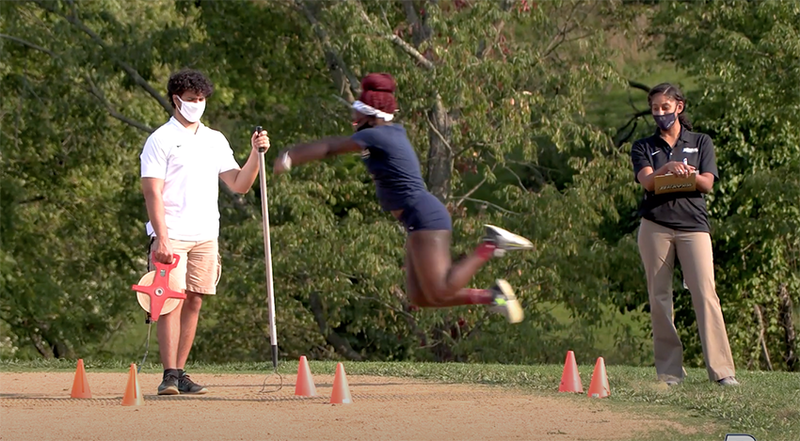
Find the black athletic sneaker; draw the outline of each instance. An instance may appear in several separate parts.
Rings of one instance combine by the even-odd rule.
[[[158,386],[158,395],[175,395],[179,394],[179,384],[178,377],[173,374],[168,374],[164,376],[162,383]]]
[[[521,250],[528,250],[533,249],[533,245],[531,241],[523,237],[498,227],[491,225],[485,225],[485,236],[483,237],[483,241],[492,243],[497,247],[494,252],[494,257],[502,257],[506,251]]]
[[[189,375],[184,372],[178,379],[178,390],[183,394],[203,394],[207,393],[207,389],[199,384],[195,383],[190,379]]]
[[[493,301],[489,306],[490,310],[505,316],[509,323],[515,324],[521,322],[524,318],[524,312],[519,302],[516,297],[512,288],[508,282],[502,279],[497,279],[495,285],[490,289],[493,294]]]

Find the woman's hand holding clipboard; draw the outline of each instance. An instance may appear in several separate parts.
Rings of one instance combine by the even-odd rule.
[[[697,170],[692,166],[688,165],[687,161],[684,157],[683,163],[675,163],[680,167],[670,167],[670,171],[664,175],[656,176],[654,180],[654,191],[656,195],[678,192],[693,192],[697,190],[696,184]]]

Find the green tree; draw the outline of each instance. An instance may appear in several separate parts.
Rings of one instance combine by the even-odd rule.
[[[125,40],[112,45],[89,27],[81,16],[57,3],[22,4],[8,1],[0,5],[2,28],[0,42],[9,62],[2,63],[2,96],[3,169],[0,185],[2,260],[2,282],[0,316],[10,327],[15,346],[34,349],[44,357],[74,356],[78,347],[102,354],[110,337],[130,316],[130,294],[125,294],[136,274],[140,254],[130,241],[141,229],[135,153],[139,130],[144,130],[155,113],[136,105],[150,99],[132,89],[133,80],[127,72],[136,69],[121,58]],[[96,10],[87,13],[89,24],[102,19]],[[142,18],[142,30],[156,27]]]
[[[109,0],[86,3],[39,1],[3,4],[1,43],[13,62],[2,66],[3,78],[2,131],[14,146],[3,149],[2,206],[2,314],[19,346],[36,347],[42,355],[101,354],[117,330],[129,328],[142,317],[130,288],[145,270],[143,225],[146,215],[138,184],[138,154],[147,135],[171,112],[163,90],[169,73],[185,66],[203,69],[218,87],[206,114],[206,123],[227,133],[240,161],[246,158],[251,130],[257,123],[269,130],[273,146],[268,163],[281,146],[319,136],[350,132],[348,103],[359,93],[358,79],[370,71],[390,71],[399,83],[400,116],[422,158],[428,187],[450,207],[454,217],[455,256],[472,251],[484,223],[498,223],[534,239],[537,251],[489,264],[473,284],[486,287],[494,277],[506,277],[517,287],[530,319],[514,328],[476,308],[416,311],[403,299],[403,234],[397,222],[378,209],[372,184],[356,156],[306,166],[287,176],[268,179],[279,340],[284,356],[531,362],[560,359],[568,346],[594,355],[595,329],[614,320],[606,314],[610,301],[631,302],[644,291],[634,241],[619,232],[630,224],[637,193],[629,175],[626,152],[586,119],[589,97],[609,84],[624,84],[611,64],[607,22],[625,13],[616,2],[301,2],[160,2],[121,3]],[[221,199],[223,276],[219,295],[205,303],[194,355],[210,361],[268,358],[266,305],[259,191],[240,196],[225,193]],[[581,327],[560,324],[552,310],[554,304],[564,307]]]
[[[314,238],[296,250],[306,256],[276,255],[276,292],[285,293],[279,300],[279,320],[290,320],[296,311],[305,323],[282,322],[283,333],[318,326],[324,340],[314,339],[295,349],[305,351],[336,349],[341,357],[464,359],[478,346],[487,346],[506,335],[505,349],[539,338],[543,327],[559,327],[544,303],[568,300],[570,311],[594,324],[602,323],[601,305],[611,292],[606,280],[612,278],[608,268],[596,266],[617,243],[597,247],[591,228],[602,223],[605,211],[616,214],[616,203],[585,191],[575,191],[567,201],[558,193],[540,160],[545,153],[570,174],[602,169],[619,178],[626,175],[615,166],[625,159],[600,130],[586,123],[583,117],[588,94],[612,81],[621,82],[608,61],[602,25],[593,17],[614,13],[614,2],[602,6],[573,2],[546,3],[532,9],[519,2],[471,3],[400,2],[393,4],[351,2],[284,2],[275,8],[295,8],[283,23],[296,23],[297,16],[306,20],[315,33],[317,48],[305,53],[325,62],[331,80],[325,93],[314,93],[312,102],[351,102],[359,92],[358,78],[371,71],[389,71],[397,78],[400,115],[423,159],[428,187],[452,208],[455,226],[455,254],[470,252],[485,222],[501,223],[537,239],[543,251],[492,264],[475,280],[475,286],[488,285],[493,275],[507,277],[518,287],[532,318],[508,339],[506,325],[468,308],[445,311],[412,312],[402,296],[402,235],[392,219],[379,212],[366,176],[352,158],[341,158],[305,167],[286,180],[271,180],[271,203],[277,213],[274,241],[290,250],[305,235]],[[205,31],[226,29],[221,25],[233,11],[249,7],[234,3],[201,4]],[[348,133],[349,108],[315,119],[315,109],[308,106],[299,109],[305,119],[323,127],[334,117],[339,125],[327,134]],[[260,267],[239,273],[246,281],[237,292],[258,294],[247,305],[263,304]],[[568,249],[588,249],[583,257],[566,256],[562,248],[548,246],[555,235]],[[527,350],[525,360],[542,359],[547,342]],[[633,194],[629,182],[614,179],[604,187],[627,188],[628,205]],[[363,319],[364,314],[389,313],[391,323]],[[365,261],[389,268],[385,271],[363,271]],[[352,248],[352,244],[383,243],[388,247]],[[248,334],[245,340],[266,342],[263,333]],[[565,235],[564,224],[549,219],[575,219]],[[343,228],[358,215],[359,229]],[[200,333],[210,343],[220,332]],[[313,198],[301,198],[312,189],[323,191]],[[237,239],[245,240],[257,231],[254,227]],[[582,157],[568,167],[562,166],[572,156]],[[306,139],[320,133],[318,128],[299,138]],[[292,229],[295,239],[281,239]],[[387,329],[379,339],[374,329]],[[264,314],[252,320],[264,323]],[[585,44],[590,36],[597,45]]]

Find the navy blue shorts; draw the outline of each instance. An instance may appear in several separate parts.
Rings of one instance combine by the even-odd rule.
[[[400,216],[400,220],[403,224],[409,233],[422,230],[451,230],[452,226],[451,217],[445,206],[435,196],[426,191],[416,198],[405,208]]]

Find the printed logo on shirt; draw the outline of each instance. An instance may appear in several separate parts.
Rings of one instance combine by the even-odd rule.
[[[683,149],[684,154],[685,153],[696,153],[700,150],[699,149],[695,147],[691,148],[687,148],[689,147]]]
[[[650,154],[652,155],[650,156],[654,156],[662,151],[658,150],[656,151]]]

